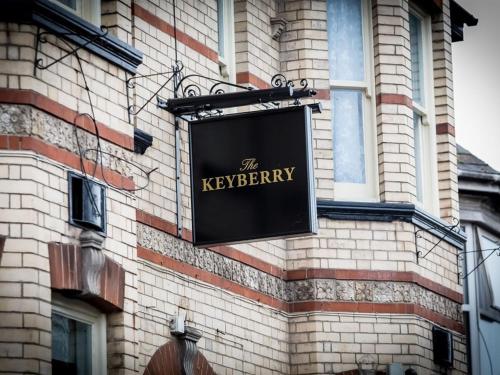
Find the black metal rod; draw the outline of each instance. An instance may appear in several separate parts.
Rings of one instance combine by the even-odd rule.
[[[304,89],[294,90],[293,87],[282,87],[258,90],[253,90],[241,92],[212,95],[195,96],[184,98],[177,98],[166,100],[159,100],[158,106],[177,116],[195,114],[201,111],[209,111],[219,109],[264,103],[278,101],[288,100],[314,96],[317,91],[310,89],[302,90]]]

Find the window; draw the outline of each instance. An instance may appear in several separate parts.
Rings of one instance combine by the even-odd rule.
[[[220,72],[222,79],[232,82],[235,82],[235,58],[234,35],[234,11],[233,0],[217,0],[218,37],[218,48]]]
[[[106,326],[105,315],[83,302],[64,298],[54,293],[52,311],[52,374],[57,375],[61,374],[90,375],[97,375],[106,374]]]
[[[376,173],[377,169],[374,130],[374,104],[372,99],[373,87],[373,65],[370,22],[370,12],[369,1],[361,0],[329,0],[327,9],[328,15],[328,29],[330,84],[332,109],[333,147],[335,192],[335,198],[342,200],[377,200]]]
[[[433,92],[432,55],[432,42],[430,18],[417,10],[410,9],[409,19],[410,33],[411,70],[414,144],[416,183],[416,196],[418,205],[435,214],[439,214],[439,207],[437,189],[437,170],[434,109]]]
[[[105,187],[87,177],[70,172],[68,174],[69,190],[69,220],[71,224],[84,228],[94,230],[104,234],[106,231],[106,215],[105,192]]]
[[[478,230],[479,243],[481,252],[478,252],[477,263],[483,262],[483,267],[481,267],[478,278],[479,282],[478,290],[481,310],[481,314],[486,318],[500,321],[500,255],[500,241],[490,234],[482,230]]]
[[[49,0],[56,4],[78,16],[95,25],[100,26],[100,12],[101,14],[100,5],[100,0]]]

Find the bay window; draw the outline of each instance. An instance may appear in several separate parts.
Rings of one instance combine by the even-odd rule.
[[[434,104],[433,96],[432,51],[432,42],[430,17],[411,7],[409,15],[411,66],[413,121],[416,193],[417,204],[423,208],[435,214],[439,213],[437,186],[437,171]]]
[[[377,200],[377,192],[376,183],[377,169],[374,131],[375,127],[373,93],[373,65],[370,20],[370,2],[365,0],[328,0],[327,10],[328,18],[328,33],[329,55],[330,87],[332,111],[334,178],[335,199],[342,200],[357,200],[372,201]]]

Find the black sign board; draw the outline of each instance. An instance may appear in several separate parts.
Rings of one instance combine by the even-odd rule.
[[[317,224],[316,203],[314,189],[311,131],[311,110],[307,105],[278,109],[229,115],[197,121],[190,123],[191,184],[194,245],[201,246],[249,241],[316,233]]]

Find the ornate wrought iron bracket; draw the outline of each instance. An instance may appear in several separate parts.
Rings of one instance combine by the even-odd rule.
[[[430,231],[437,228],[437,226],[432,226],[424,229],[420,229],[414,232],[415,237],[416,257],[417,264],[419,263],[419,259],[423,259],[427,257],[427,255],[431,253],[440,243],[452,233],[457,233],[461,231],[459,227],[460,223],[457,218],[452,218],[453,224],[446,226],[447,232],[439,238],[438,242],[434,243],[430,249],[426,251],[424,255],[422,255],[423,251],[420,250],[418,244],[418,239],[421,238],[425,239],[421,233]]]
[[[270,88],[262,89],[256,89],[209,77],[199,74],[190,74],[184,75],[184,65],[178,60],[169,71],[144,75],[137,75],[128,79],[126,83],[129,119],[131,122],[131,116],[138,115],[156,97],[158,107],[166,110],[175,116],[189,120],[186,116],[191,116],[191,119],[222,115],[222,109],[250,105],[262,105],[266,109],[279,107],[281,101],[290,100],[295,105],[300,104],[299,99],[314,96],[317,92],[309,87],[306,79],[300,80],[300,88],[295,88],[295,84],[280,74],[272,76]],[[152,80],[162,76],[166,78],[139,107],[131,103],[131,91],[136,85],[147,86],[143,84],[139,84],[139,80],[144,79]],[[173,86],[173,98],[169,99],[162,98],[161,93],[170,82]],[[312,105],[314,111],[321,111],[321,106],[317,104]],[[203,95],[204,90],[207,94]]]
[[[45,65],[42,58],[39,58],[39,54],[41,49],[41,45],[48,42],[47,36],[52,35],[58,38],[65,38],[65,37],[78,35],[79,34],[68,32],[64,32],[60,33],[45,31],[41,31],[39,26],[37,32],[36,45],[34,67],[34,75],[36,75],[36,69],[44,70],[49,68],[59,62],[63,60],[67,57],[76,53],[80,50],[84,48],[93,43],[96,43],[100,39],[104,37],[108,34],[108,29],[104,26],[100,27],[101,32],[96,34],[91,37],[84,43],[75,48],[72,48],[70,43],[63,39],[62,39],[71,50],[65,52],[62,56]]]
[[[164,100],[158,97],[158,106],[177,116],[191,116],[199,118],[206,114],[207,116],[216,115],[220,115],[222,109],[251,105],[263,105],[267,108],[280,106],[278,102],[286,100],[293,100],[294,105],[300,104],[299,98],[311,97],[315,95],[316,91],[308,88],[307,80],[304,79],[300,81],[300,88],[296,90],[294,83],[286,79],[283,75],[279,74],[275,75],[271,81],[272,88],[256,90],[252,88],[230,83],[196,74],[184,76],[175,87],[175,91],[178,95],[172,99]],[[193,78],[205,79],[214,82],[208,91],[208,95],[201,95],[202,90],[198,84],[194,83],[189,83],[184,87],[185,83],[193,80]],[[224,86],[240,89],[244,91],[230,92],[226,92],[221,88]],[[320,106],[315,106],[314,110],[321,110]]]

